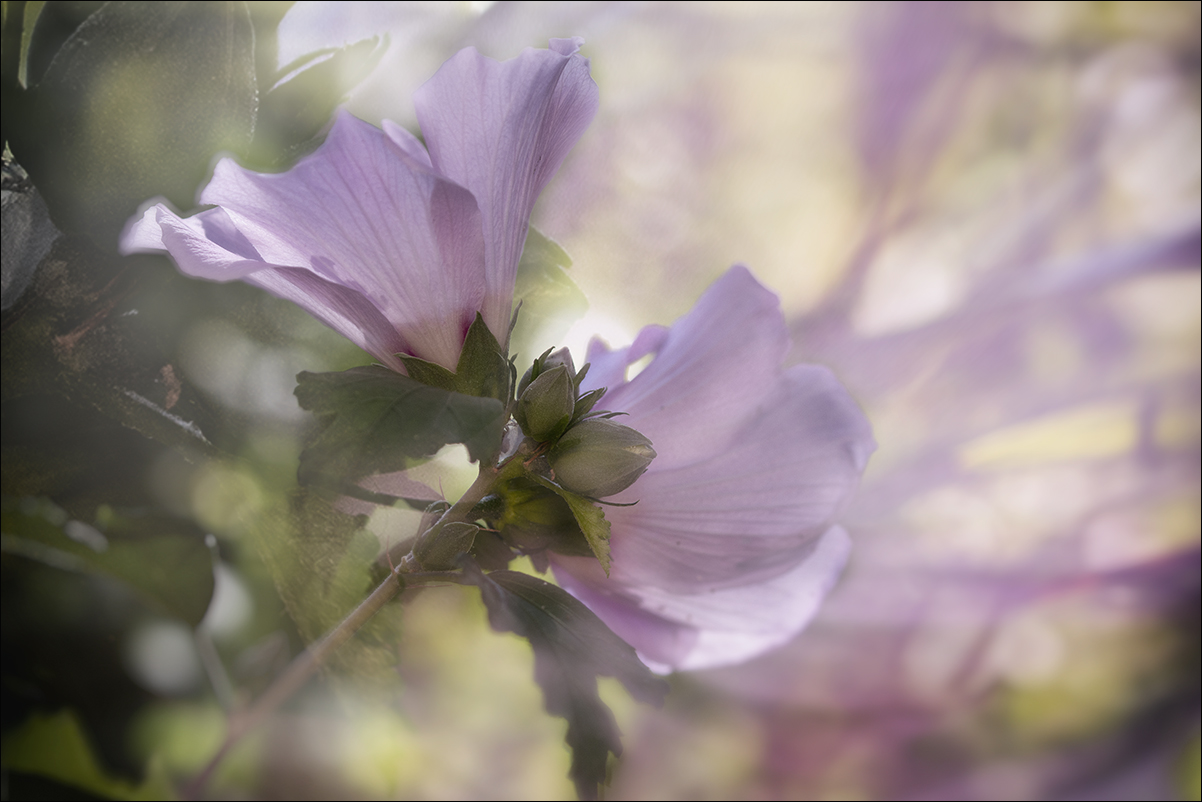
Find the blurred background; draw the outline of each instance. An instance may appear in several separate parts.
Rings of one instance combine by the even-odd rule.
[[[313,146],[338,102],[374,124],[389,118],[417,132],[411,94],[448,57],[469,44],[500,60],[554,37],[582,36],[601,95],[600,112],[536,207],[532,224],[565,247],[588,311],[573,296],[548,299],[518,365],[557,342],[582,352],[593,333],[621,346],[647,323],[671,324],[729,265],[741,261],[780,296],[795,342],[789,361],[828,364],[865,408],[880,445],[844,522],[856,543],[849,569],[812,626],[788,647],[741,667],[675,676],[663,710],[638,705],[612,680],[601,685],[625,736],[609,799],[1199,799],[1200,756],[1200,201],[1202,197],[1199,3],[243,3],[180,4],[4,3],[5,154],[3,373],[3,795],[56,798],[67,788],[114,798],[160,797],[195,776],[222,740],[225,712],[255,694],[309,641],[341,617],[380,574],[376,553],[417,524],[410,510],[374,514],[366,531],[297,523],[294,470],[309,422],[291,396],[296,372],[342,369],[371,360],[298,310],[248,287],[188,281],[163,258],[114,256],[122,223],[155,194],[187,210],[219,151],[258,169],[282,169]],[[571,798],[563,722],[545,715],[526,642],[490,632],[474,589],[447,588],[411,593],[384,612],[329,670],[226,758],[205,793],[220,798]]]

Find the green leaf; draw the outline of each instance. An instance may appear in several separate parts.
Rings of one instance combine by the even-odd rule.
[[[560,341],[573,322],[583,316],[588,308],[587,299],[565,271],[573,264],[567,253],[556,243],[530,226],[517,273],[515,289],[515,302],[521,305],[516,325],[510,339],[510,353],[521,356],[538,353],[543,349]]]
[[[55,781],[78,793],[77,789],[109,799],[132,800],[170,799],[176,797],[171,782],[162,767],[152,763],[146,777],[140,785],[110,775],[104,770],[75,714],[68,709],[49,715],[36,713],[14,730],[5,734],[3,741],[4,767],[7,785],[9,772],[45,778]],[[23,798],[15,793],[12,798]]]
[[[315,413],[324,426],[300,457],[299,477],[305,484],[323,478],[337,481],[407,468],[412,460],[431,456],[448,443],[464,443],[472,460],[489,459],[499,447],[506,416],[504,407],[497,399],[476,397],[432,387],[379,366],[365,366],[338,373],[299,373],[295,393],[302,407]]]
[[[572,751],[571,778],[581,799],[596,799],[605,780],[609,753],[621,755],[620,735],[612,714],[597,694],[597,676],[615,676],[638,701],[661,705],[669,686],[640,662],[635,652],[584,605],[562,589],[531,576],[506,570],[485,574],[473,565],[466,568],[468,582],[479,586],[492,628],[499,632],[513,632],[530,641],[535,657],[535,678],[543,690],[547,712],[565,718],[568,723],[566,742]]]
[[[95,525],[67,518],[67,514],[48,500],[32,498],[17,499],[9,497],[3,500],[0,512],[2,523],[2,549],[62,569],[107,575],[132,587],[143,597],[164,611],[193,626],[202,620],[210,602],[214,586],[211,555],[202,533],[192,522],[168,516],[101,513]]]
[[[590,499],[568,491],[547,478],[531,473],[530,477],[562,498],[568,505],[581,531],[584,535],[590,547],[608,576],[611,562],[610,555],[610,524],[605,518],[603,510]]]
[[[485,323],[478,311],[475,320],[468,330],[456,369],[456,389],[463,394],[496,399],[505,404],[509,402],[511,389],[509,385],[510,365],[505,352]]]
[[[377,65],[387,48],[387,36],[362,40],[339,48],[324,49],[306,54],[279,70],[279,80],[267,91],[262,100],[252,148],[251,163],[266,167],[275,166],[304,149],[305,143],[319,136],[337,106],[347,99],[349,89],[361,82]]]
[[[245,151],[254,132],[258,103],[253,27],[244,2],[180,3],[109,2],[86,18],[59,47],[38,83],[28,91],[28,113],[5,124],[12,150],[44,197],[56,224],[65,231],[89,233],[103,246],[113,251],[123,224],[147,198],[162,194],[184,209],[194,204],[196,186],[207,177],[213,156],[222,150]]]

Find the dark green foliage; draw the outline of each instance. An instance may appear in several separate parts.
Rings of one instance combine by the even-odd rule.
[[[300,457],[299,478],[304,483],[331,479],[337,482],[373,474],[406,469],[414,460],[432,456],[446,444],[464,443],[472,460],[489,459],[496,453],[506,419],[504,407],[497,399],[471,396],[432,387],[379,366],[363,366],[339,373],[299,373],[296,395],[302,407],[315,413],[323,426]]]
[[[566,741],[572,752],[571,778],[581,799],[596,799],[606,779],[609,754],[621,754],[620,735],[612,714],[597,694],[597,676],[615,676],[638,701],[661,705],[668,689],[667,682],[648,671],[631,648],[580,602],[560,588],[526,574],[500,570],[487,575],[469,565],[468,580],[479,587],[494,631],[515,633],[531,642],[535,657],[535,678],[543,691],[547,711],[568,720]]]
[[[163,612],[195,627],[204,616],[215,588],[209,548],[205,544],[203,532],[190,521],[169,516],[103,511],[94,522],[69,520],[66,512],[47,500],[27,497],[23,499],[5,498],[2,508],[3,551],[39,561],[57,568],[86,573],[100,573],[125,583]]]

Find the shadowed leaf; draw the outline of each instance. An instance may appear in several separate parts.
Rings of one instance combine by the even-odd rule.
[[[487,458],[499,447],[505,416],[503,405],[495,399],[470,396],[432,387],[379,366],[365,366],[338,373],[300,373],[295,393],[302,407],[315,413],[325,425],[301,456],[299,474],[302,482],[311,482],[323,477],[340,481],[370,474],[404,470],[413,460],[431,456],[447,443],[464,443],[472,460]]]
[[[347,98],[347,90],[365,78],[378,63],[387,48],[387,36],[382,38],[373,37],[338,48],[325,49],[306,54],[279,70],[279,80],[263,95],[251,153],[251,164],[263,167],[274,167],[303,150],[306,143],[314,139],[328,123],[335,108]]]
[[[605,780],[609,753],[621,755],[620,734],[611,712],[597,695],[597,676],[615,676],[638,701],[661,705],[669,686],[640,662],[634,651],[578,600],[554,585],[529,575],[505,570],[485,575],[476,565],[467,567],[468,580],[480,588],[492,628],[499,632],[513,632],[530,641],[535,657],[535,677],[543,691],[547,711],[568,720],[566,741],[572,752],[571,778],[581,799],[596,799]]]
[[[2,509],[3,551],[20,555],[65,570],[103,574],[124,582],[164,611],[193,626],[197,625],[206,613],[214,588],[211,554],[202,534],[192,522],[163,515],[108,514],[95,525],[68,518],[65,512],[47,500],[31,498],[20,499],[5,498]]]

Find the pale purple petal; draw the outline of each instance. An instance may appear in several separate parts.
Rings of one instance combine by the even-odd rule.
[[[221,161],[200,200],[222,206],[242,235],[269,264],[301,268],[365,296],[395,326],[413,354],[454,369],[465,334],[484,298],[483,248],[479,210],[471,193],[429,170],[378,129],[342,111],[323,146],[284,174],[260,174],[245,170],[229,160]]]
[[[645,327],[640,331],[632,345],[626,348],[611,350],[601,339],[593,337],[588,347],[587,361],[590,365],[589,372],[582,383],[582,391],[589,391],[600,388],[608,388],[614,391],[626,382],[625,376],[629,366],[645,356],[658,350],[666,340],[669,330],[664,326],[653,325]]]
[[[393,369],[404,369],[394,354],[413,352],[402,336],[367,297],[356,291],[327,280],[306,269],[273,265],[265,261],[235,226],[223,209],[211,209],[189,218],[181,218],[162,204],[157,204],[130,223],[122,239],[122,251],[128,253],[167,250],[184,274],[215,281],[244,280],[279,297],[293,302]]]
[[[527,49],[516,58],[501,63],[485,57],[469,47],[450,59],[414,96],[418,117],[435,169],[472,192],[479,204],[483,219],[486,260],[487,299],[483,311],[485,321],[497,337],[508,330],[516,272],[534,202],[593,117],[598,106],[598,89],[589,75],[589,61],[574,53],[583,40],[553,40],[550,50]]]
[[[324,279],[309,271],[298,268],[273,267],[248,276],[246,281],[286,300],[293,302],[364,350],[376,357],[382,364],[399,372],[404,372],[403,364],[395,354],[424,354],[422,350],[407,342],[375,305],[361,293]]]
[[[650,439],[658,454],[655,465],[657,470],[684,465],[712,455],[736,433],[774,387],[789,340],[777,297],[758,283],[744,266],[732,267],[704,293],[692,310],[666,331],[658,327],[643,331],[624,357],[630,364],[653,351],[657,354],[650,364],[628,384],[599,384],[599,380],[617,375],[613,367],[606,364],[595,377],[591,370],[584,383],[586,387],[610,386],[598,408],[626,412],[636,424],[623,420]],[[671,443],[669,450],[661,449],[661,443]]]
[[[607,517],[623,536],[614,538],[612,579],[626,584],[652,586],[679,592],[695,592],[766,580],[786,570],[811,549],[814,539],[827,529],[856,490],[867,456],[874,447],[869,426],[856,404],[828,370],[817,366],[798,366],[780,375],[772,393],[747,405],[753,412],[728,445],[717,444],[706,459],[675,468],[660,468],[657,458],[645,475],[611,500],[638,504],[607,510]],[[656,449],[671,453],[675,441],[665,441]],[[641,419],[632,415],[631,425],[643,432]]]
[[[410,354],[455,370],[466,332],[479,312],[500,341],[508,333],[516,270],[534,201],[597,110],[597,90],[588,74],[588,61],[575,54],[582,40],[552,40],[550,50],[532,51],[502,65],[467,49],[452,59],[418,94],[419,113],[431,151],[411,133],[386,120],[382,131],[341,111],[323,145],[279,175],[254,173],[227,159],[218,164],[199,201],[219,207],[184,220],[160,204],[130,223],[122,239],[123,252],[167,250],[188,275],[217,281],[244,280],[298,304],[397,371],[405,370],[397,354]]]
[[[129,254],[167,250],[184,274],[213,281],[239,280],[265,267],[263,259],[236,229],[223,210],[212,209],[188,218],[181,218],[163,203],[158,203],[145,210],[140,218],[133,218],[127,225],[120,244],[122,253]]]
[[[779,366],[789,344],[777,297],[762,287],[744,267],[733,267],[707,291],[694,308],[671,327],[645,328],[629,348],[612,350],[596,340],[590,346],[587,386],[608,386],[598,408],[628,413],[622,422],[650,437],[658,455],[645,474],[611,501],[638,503],[605,509],[611,525],[611,569],[607,577],[595,559],[553,556],[557,577],[651,662],[663,668],[702,668],[743,661],[785,642],[804,627],[845,563],[850,543],[845,532],[832,524],[854,493],[874,443],[868,422],[853,399],[825,367],[803,365],[784,370]],[[626,383],[625,368],[650,352],[656,356],[645,370]]]
[[[389,138],[408,156],[426,168],[432,170],[434,169],[427,151],[425,147],[419,139],[407,130],[390,120],[382,120],[382,129]]]
[[[694,594],[671,594],[651,588],[618,589],[610,583],[582,581],[575,576],[575,563],[586,561],[573,557],[573,573],[557,570],[557,577],[565,588],[582,600],[620,636],[637,649],[642,659],[657,672],[707,669],[744,662],[788,642],[809,624],[846,564],[851,544],[847,533],[840,527],[831,527],[818,540],[807,558],[773,579],[723,590]]]

